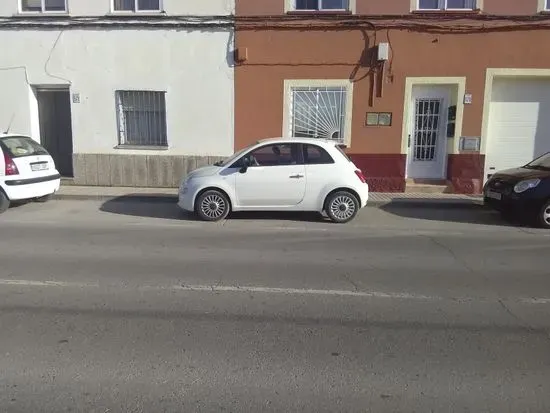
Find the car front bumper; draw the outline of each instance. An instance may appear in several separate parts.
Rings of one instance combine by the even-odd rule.
[[[520,215],[529,214],[536,214],[544,201],[537,198],[531,198],[525,194],[507,193],[500,193],[500,199],[496,199],[494,192],[492,194],[485,190],[484,193],[484,205],[492,209],[502,212]]]
[[[194,195],[191,187],[187,184],[183,184],[178,191],[178,201],[177,205],[184,211],[193,212],[194,210]]]

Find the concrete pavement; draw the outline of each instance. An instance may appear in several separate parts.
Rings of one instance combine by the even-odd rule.
[[[180,214],[173,204],[139,202],[55,201],[16,207],[0,217],[0,410],[8,412],[165,412],[198,411],[425,412],[429,411],[550,412],[550,281],[547,263],[549,231],[508,226],[497,215],[481,210],[449,210],[386,208],[364,210],[352,226],[316,221],[307,214],[275,216],[247,213],[217,224],[198,222]]]

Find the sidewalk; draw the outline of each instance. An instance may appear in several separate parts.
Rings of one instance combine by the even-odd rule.
[[[177,188],[146,188],[124,187],[107,187],[62,185],[59,192],[55,195],[55,199],[70,200],[122,201],[141,202],[177,202]],[[436,208],[480,208],[483,204],[482,196],[474,195],[446,194],[414,193],[370,193],[368,207],[382,207],[387,205],[409,207]]]

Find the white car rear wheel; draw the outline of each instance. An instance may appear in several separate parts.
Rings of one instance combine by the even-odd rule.
[[[226,218],[230,211],[230,203],[226,195],[220,191],[214,190],[208,190],[200,195],[197,199],[195,205],[195,211],[202,220],[207,221],[218,221]]]
[[[329,218],[336,223],[346,223],[355,218],[360,208],[359,202],[356,196],[349,192],[345,191],[340,191],[332,194],[327,198],[325,210]]]
[[[10,201],[3,191],[4,190],[0,189],[0,214],[8,210],[10,206]]]

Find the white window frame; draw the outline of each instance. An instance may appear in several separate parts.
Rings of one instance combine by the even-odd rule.
[[[466,11],[481,10],[483,5],[483,0],[475,0],[475,8],[447,8],[447,0],[438,0],[438,7],[433,9],[428,9],[420,8],[420,0],[411,0],[411,10],[416,11]]]
[[[159,0],[159,9],[153,10],[140,10],[138,7],[138,0],[133,0],[134,2],[134,10],[116,10],[115,7],[115,0],[111,0],[111,11],[112,13],[121,14],[130,14],[141,13],[145,14],[150,13],[162,13],[164,9],[163,6],[163,0]]]
[[[356,0],[348,0],[348,9],[322,9],[324,8],[316,9],[296,9],[295,4],[296,6],[296,0],[285,0],[285,12],[299,11],[310,12],[350,12],[355,14],[356,10]]]
[[[56,11],[58,10],[50,11],[45,9],[46,1],[47,0],[40,0],[41,2],[41,11],[31,11],[23,10],[23,0],[18,0],[19,6],[19,12],[22,14],[68,14],[68,0],[64,0],[64,6],[65,6],[63,11]]]
[[[550,10],[550,1],[546,0],[538,0],[538,12],[549,12]]]
[[[346,90],[345,112],[344,119],[344,134],[342,142],[347,148],[351,147],[351,142],[353,103],[353,88],[354,84],[348,79],[286,79],[284,82],[283,120],[282,138],[292,138],[292,107],[293,89],[301,87],[344,87]]]

